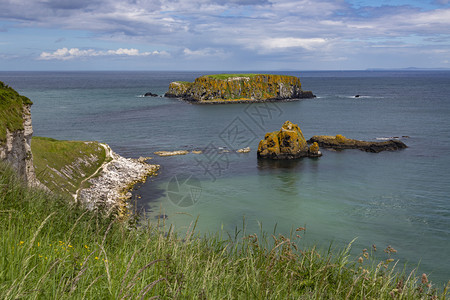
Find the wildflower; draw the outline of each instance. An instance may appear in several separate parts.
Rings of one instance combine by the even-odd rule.
[[[358,260],[359,263],[363,263],[363,258],[361,257],[359,257]]]
[[[421,282],[424,284],[428,283],[428,279],[426,274],[424,272],[422,275]]]
[[[20,241],[19,244],[20,245],[24,244],[24,241]]]
[[[72,248],[72,245],[68,245],[68,247]]]
[[[98,257],[96,255],[95,259],[98,260]]]
[[[40,245],[40,243],[38,241],[37,244],[38,248]]]
[[[90,248],[86,245],[83,246],[87,249]]]

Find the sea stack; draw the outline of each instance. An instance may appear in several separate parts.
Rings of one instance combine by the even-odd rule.
[[[260,141],[257,152],[258,158],[264,158],[280,160],[281,159],[295,159],[305,157],[319,157],[322,155],[319,149],[319,145],[315,143],[308,147],[308,145],[298,125],[287,120],[282,126],[280,130],[272,132],[266,134],[263,140]]]

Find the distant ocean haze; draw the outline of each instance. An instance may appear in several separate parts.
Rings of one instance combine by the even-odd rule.
[[[379,259],[386,258],[383,249],[390,245],[398,251],[392,258],[400,259],[400,265],[408,262],[408,271],[419,265],[419,272],[431,273],[430,280],[444,284],[450,277],[450,258],[447,254],[450,243],[450,185],[448,180],[450,164],[450,71],[352,71],[318,72],[276,72],[280,74],[299,76],[304,90],[310,90],[319,97],[292,102],[220,105],[193,105],[180,100],[161,97],[141,97],[148,92],[164,95],[171,81],[190,81],[207,73],[197,72],[0,72],[0,79],[33,101],[32,114],[34,134],[58,139],[93,140],[108,143],[115,152],[127,157],[153,156],[151,162],[161,164],[159,175],[143,184],[134,192],[139,209],[145,210],[147,217],[156,222],[158,216],[164,216],[166,224],[172,223],[179,232],[185,232],[193,220],[199,215],[197,231],[201,233],[215,233],[222,228],[231,233],[242,228],[244,216],[247,234],[259,233],[260,226],[271,234],[276,226],[277,232],[285,234],[298,227],[307,227],[299,245],[317,244],[320,248],[343,247],[356,237],[353,247],[354,256],[375,244],[379,250],[375,253]],[[331,151],[322,149],[322,158],[280,162],[258,160],[255,155],[258,144],[266,132],[277,131],[286,120],[298,124],[307,139],[314,135],[343,135],[349,138],[371,140],[399,137],[409,148],[394,152],[368,153],[357,150]],[[161,150],[202,150],[202,154],[162,157],[152,154]],[[251,153],[234,153],[238,148],[251,147]]]

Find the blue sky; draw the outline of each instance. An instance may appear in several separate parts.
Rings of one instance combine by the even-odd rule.
[[[450,68],[450,0],[381,0],[377,1],[361,0],[230,0],[38,0],[0,0],[0,70],[350,70],[372,68]]]

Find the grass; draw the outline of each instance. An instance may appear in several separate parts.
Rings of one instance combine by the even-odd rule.
[[[226,239],[221,233],[200,237],[194,234],[195,223],[186,234],[176,234],[173,228],[157,227],[162,224],[145,223],[137,229],[129,223],[118,222],[113,215],[106,215],[100,211],[87,211],[73,203],[38,190],[25,187],[10,169],[0,162],[0,299],[251,299],[445,299],[448,290],[436,291],[425,276],[420,278],[414,274],[395,273],[392,255],[395,250],[388,246],[386,260],[376,263],[369,259],[370,251],[363,250],[360,258],[349,256],[350,245],[341,251],[332,250],[321,252],[314,248],[300,249],[296,240],[304,229],[300,227],[289,237],[264,233],[250,235],[237,231]]]
[[[238,77],[250,77],[248,78],[254,77],[261,74],[217,74],[213,75],[207,75],[205,76],[211,78],[216,79],[225,80],[229,78]]]
[[[74,194],[86,178],[94,174],[99,167],[105,162],[106,156],[105,150],[98,142],[64,141],[41,137],[33,137],[31,145],[35,170],[38,179],[53,192],[69,195]]]
[[[32,103],[27,97],[19,95],[15,90],[0,81],[0,145],[6,141],[6,133],[8,129],[10,132],[23,129],[23,105],[31,105]]]

